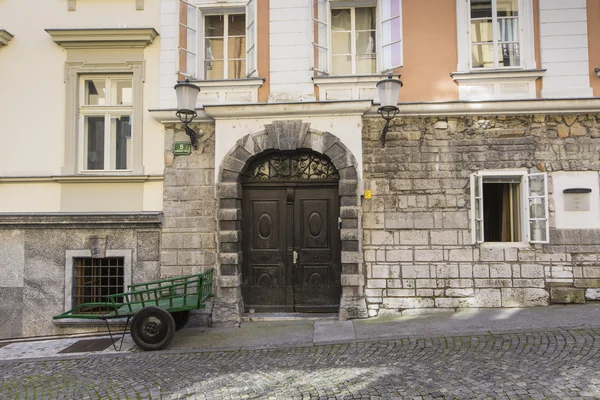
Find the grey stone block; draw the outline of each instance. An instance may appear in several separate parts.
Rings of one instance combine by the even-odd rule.
[[[160,258],[160,231],[141,231],[137,233],[137,259],[140,261],[158,261]]]
[[[0,287],[0,314],[5,322],[0,325],[0,339],[16,338],[22,336],[23,324],[23,308],[24,304],[23,299],[23,287]]]
[[[585,303],[585,290],[581,288],[567,287],[550,287],[550,295],[551,303],[558,304],[565,304],[576,303],[580,304]]]

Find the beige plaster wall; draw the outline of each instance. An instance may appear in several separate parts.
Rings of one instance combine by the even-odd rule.
[[[20,184],[8,184],[1,179],[7,177],[42,177],[59,176],[64,162],[65,136],[65,65],[67,51],[55,43],[45,29],[86,28],[127,28],[141,27],[158,29],[160,25],[160,1],[145,1],[144,10],[138,11],[134,0],[113,0],[109,2],[97,0],[76,1],[76,11],[68,11],[67,1],[50,0],[36,0],[29,2],[18,0],[0,1],[0,27],[15,36],[7,45],[0,50],[0,212],[75,211],[64,208],[65,202],[61,198],[61,183],[45,183],[26,181]],[[144,174],[163,175],[163,157],[164,136],[162,125],[150,117],[146,110],[158,106],[159,48],[160,36],[144,50],[145,67],[143,133],[143,154]],[[137,202],[139,209],[158,210],[162,208],[161,202],[144,195],[144,185],[140,184],[135,197],[145,200]],[[127,195],[132,192],[129,188],[120,195]],[[44,194],[31,196],[34,192]],[[145,201],[153,206],[144,206]],[[76,187],[71,184],[69,191]],[[94,186],[88,183],[85,188]]]

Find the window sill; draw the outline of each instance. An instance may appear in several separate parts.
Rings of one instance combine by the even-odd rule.
[[[480,242],[480,247],[485,248],[529,248],[531,247],[530,243],[526,242],[482,242],[481,244]]]
[[[378,95],[376,87],[377,82],[387,77],[387,75],[375,74],[377,75],[353,75],[325,76],[313,77],[313,82],[319,89],[319,101],[330,100],[373,100],[378,103]]]
[[[544,75],[545,70],[504,69],[500,70],[496,69],[494,70],[487,70],[464,72],[454,72],[450,74],[452,78],[459,86],[459,100],[487,100],[530,99],[537,97],[536,90],[535,81]]]
[[[212,104],[227,104],[250,103],[254,103],[258,102],[258,89],[264,85],[264,78],[244,78],[242,79],[201,80],[190,80],[190,82],[200,87],[200,91],[198,97],[197,104],[203,105]]]

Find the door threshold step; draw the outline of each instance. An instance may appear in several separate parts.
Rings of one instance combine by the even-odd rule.
[[[242,316],[242,322],[259,322],[282,321],[311,320],[319,321],[324,320],[338,320],[338,313],[244,313]]]

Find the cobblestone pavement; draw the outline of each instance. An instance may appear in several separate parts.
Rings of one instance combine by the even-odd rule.
[[[302,399],[309,398],[344,398],[473,399],[490,398],[499,399],[600,398],[600,329],[569,329],[509,334],[421,338],[289,348],[283,349],[206,352],[188,351],[140,352],[55,359],[0,361],[0,399],[219,399],[262,398]]]

